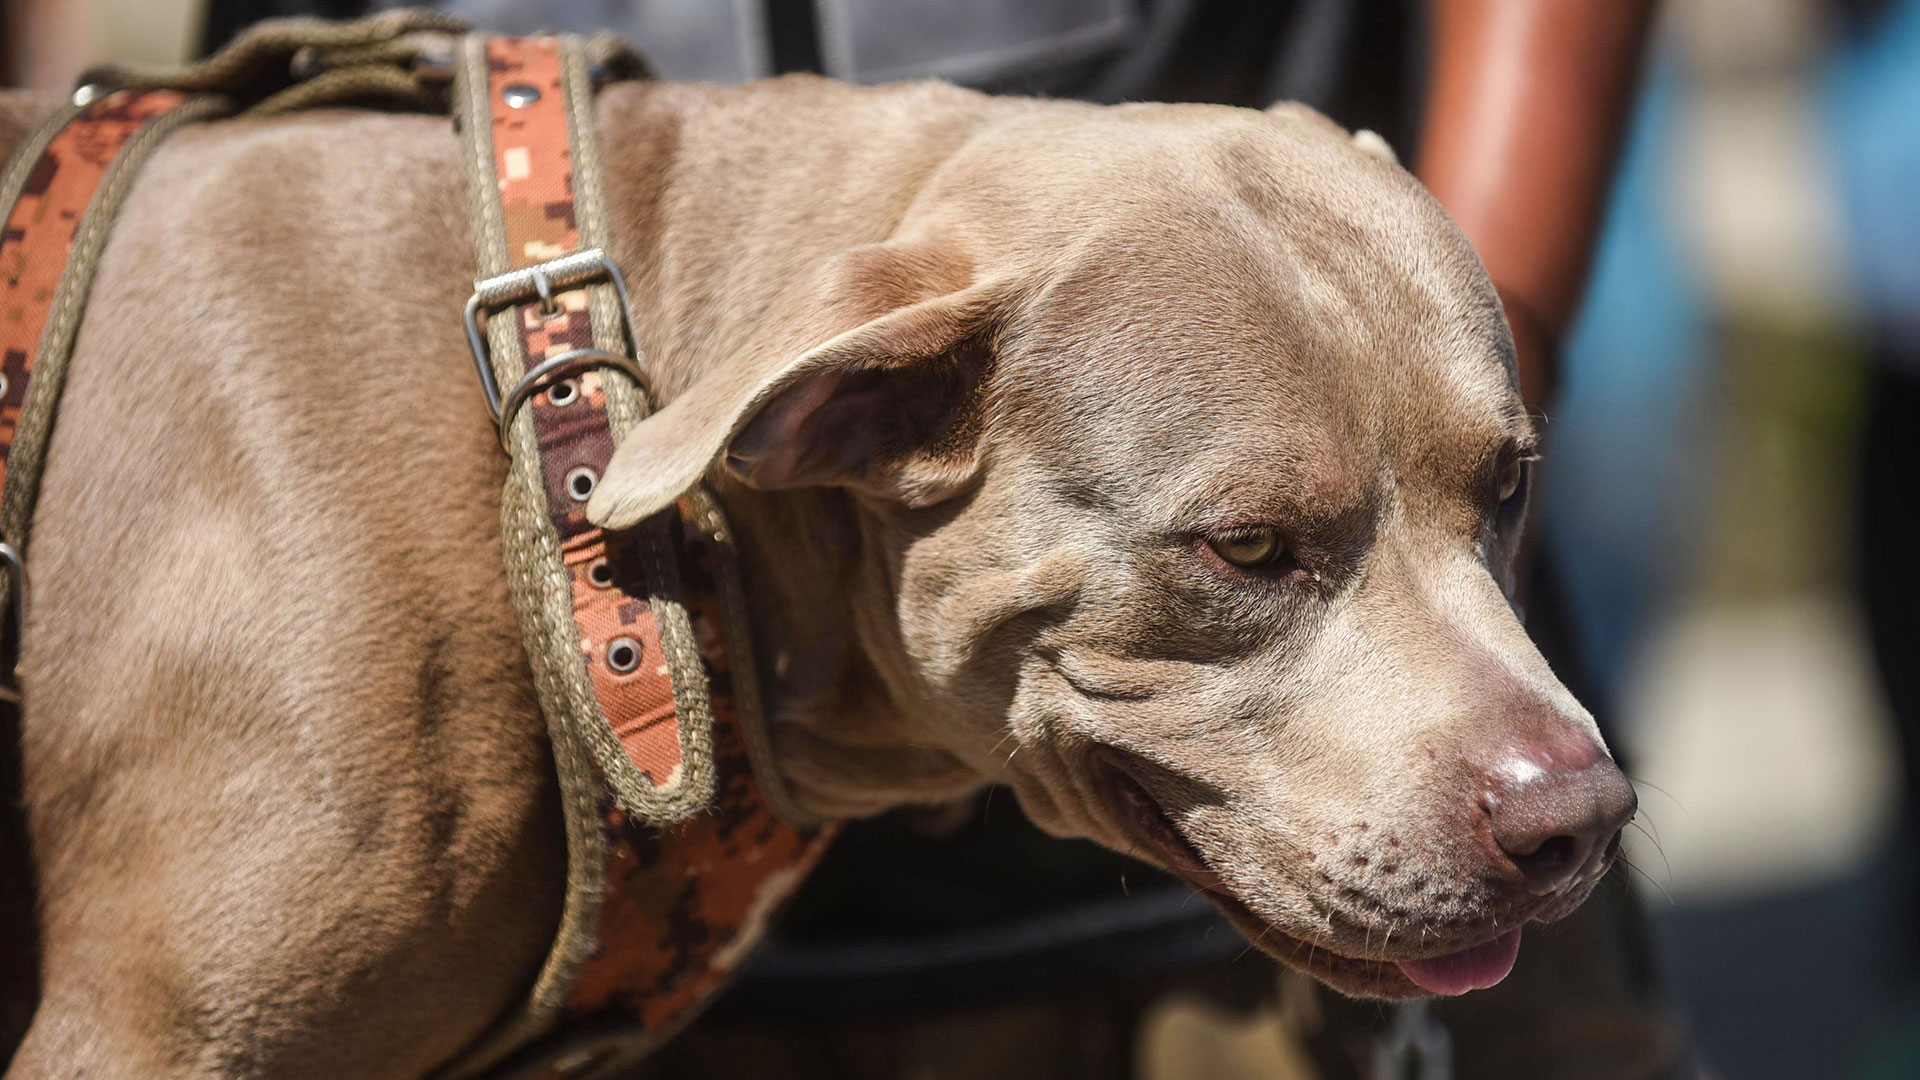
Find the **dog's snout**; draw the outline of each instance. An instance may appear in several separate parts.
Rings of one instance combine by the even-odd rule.
[[[1493,839],[1502,853],[1520,873],[1528,890],[1541,896],[1562,890],[1611,852],[1617,836],[1638,809],[1634,788],[1611,760],[1596,747],[1573,753],[1517,752],[1513,758],[1489,771],[1484,805],[1491,819]]]

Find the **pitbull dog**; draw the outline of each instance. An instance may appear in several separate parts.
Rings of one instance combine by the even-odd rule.
[[[866,815],[1005,783],[1042,828],[1140,855],[1203,889],[1261,949],[1347,993],[1393,999],[1491,985],[1510,967],[1523,925],[1572,911],[1608,865],[1636,801],[1594,727],[1526,637],[1506,597],[1535,444],[1496,295],[1466,242],[1420,185],[1382,154],[1309,111],[1003,100],[927,82],[865,89],[794,76],[740,87],[638,83],[608,88],[597,106],[616,256],[629,275],[642,358],[666,407],[627,435],[589,507],[597,522],[626,528],[705,476],[729,505],[746,549],[780,768],[804,805],[825,816]],[[414,1077],[453,1057],[514,1002],[543,958],[557,921],[565,862],[555,778],[502,568],[498,501],[506,465],[472,379],[458,316],[475,274],[455,139],[444,117],[328,111],[206,125],[175,135],[145,166],[102,261],[46,466],[31,554],[36,590],[24,659],[23,778],[39,904],[42,1002],[7,1076]],[[0,109],[0,146],[12,148],[48,104],[12,97]]]

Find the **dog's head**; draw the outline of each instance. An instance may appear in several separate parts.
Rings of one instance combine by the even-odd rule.
[[[871,589],[861,641],[912,737],[1013,788],[1039,825],[1148,857],[1209,892],[1259,946],[1352,994],[1458,993],[1504,976],[1524,923],[1572,911],[1608,866],[1635,801],[1586,712],[1557,680],[1520,626],[1506,598],[1536,439],[1516,391],[1511,343],[1486,274],[1443,212],[1404,171],[1305,110],[1045,107],[979,135],[937,171],[889,241],[848,251],[823,272],[812,313],[821,343],[797,356],[710,373],[626,438],[589,508],[595,519],[618,528],[665,506],[712,467],[754,489],[841,488],[854,511]]]

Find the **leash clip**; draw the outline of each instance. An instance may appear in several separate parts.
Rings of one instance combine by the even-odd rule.
[[[21,691],[17,681],[17,666],[24,644],[28,605],[28,578],[24,562],[18,550],[10,543],[0,542],[0,562],[4,562],[9,586],[8,603],[12,616],[11,652],[0,665],[0,702],[19,704],[21,700]]]
[[[476,282],[476,289],[464,308],[465,329],[483,394],[505,449],[513,420],[526,400],[551,382],[599,366],[613,367],[628,375],[651,397],[649,381],[634,357],[594,348],[574,349],[549,358],[532,368],[503,396],[495,374],[484,325],[486,319],[507,308],[538,301],[544,314],[558,313],[554,294],[601,282],[611,283],[617,295],[621,329],[629,348],[637,351],[626,282],[617,265],[599,248],[590,248],[548,261],[502,273]]]

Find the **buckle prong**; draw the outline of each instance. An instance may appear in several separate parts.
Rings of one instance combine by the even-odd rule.
[[[559,308],[555,300],[551,281],[539,266],[530,267],[534,287],[541,301],[541,314],[549,319],[559,313]]]

